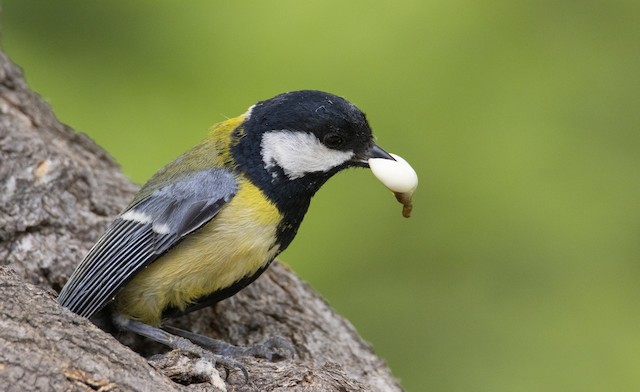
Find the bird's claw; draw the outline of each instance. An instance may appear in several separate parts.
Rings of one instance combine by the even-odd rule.
[[[230,373],[230,369],[237,369],[241,371],[243,375],[245,385],[248,382],[249,378],[248,372],[245,366],[240,362],[232,358],[224,356],[214,355],[213,356],[215,359],[215,365],[221,365],[225,371],[225,381],[228,380]]]

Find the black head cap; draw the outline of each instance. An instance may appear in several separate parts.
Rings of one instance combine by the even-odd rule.
[[[315,134],[318,139],[329,148],[340,150],[359,152],[367,150],[372,145],[372,132],[363,112],[353,104],[341,97],[324,92],[313,90],[303,90],[280,94],[273,98],[259,102],[252,108],[250,116],[245,125],[245,131],[265,132],[273,130],[284,130],[308,132]]]

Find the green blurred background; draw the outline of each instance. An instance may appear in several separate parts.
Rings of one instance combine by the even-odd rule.
[[[31,86],[52,104],[60,120],[89,135],[115,156],[131,179],[140,182],[204,136],[210,124],[241,113],[257,101],[292,89],[321,89],[349,98],[367,113],[381,146],[406,158],[418,171],[421,182],[412,219],[404,219],[393,197],[366,169],[340,174],[319,192],[295,242],[281,257],[312,285],[372,343],[408,391],[640,391],[640,4],[637,0],[583,1],[326,1],[54,1],[2,1],[2,46],[22,68]]]

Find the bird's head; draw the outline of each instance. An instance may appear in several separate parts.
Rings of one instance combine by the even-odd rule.
[[[235,161],[251,180],[259,183],[266,189],[276,193],[284,192],[291,196],[313,195],[325,181],[340,170],[350,167],[368,167],[368,158],[382,158],[393,159],[388,153],[374,143],[371,129],[363,112],[354,105],[343,98],[320,91],[305,90],[285,93],[256,104],[247,111],[243,125],[238,128],[236,141],[232,149]]]

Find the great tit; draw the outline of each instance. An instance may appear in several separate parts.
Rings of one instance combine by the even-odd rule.
[[[59,295],[59,304],[88,319],[106,311],[117,327],[149,337],[171,347],[197,350],[188,342],[173,335],[185,336],[201,345],[206,344],[194,334],[174,328],[159,328],[164,319],[188,313],[230,297],[255,280],[293,240],[315,193],[334,174],[348,167],[367,167],[370,158],[394,159],[374,143],[370,127],[362,111],[345,99],[325,92],[306,90],[285,93],[257,103],[245,113],[213,126],[207,138],[156,173],[140,190],[131,203],[116,218],[74,271]],[[226,354],[236,353],[213,343],[208,346]]]

